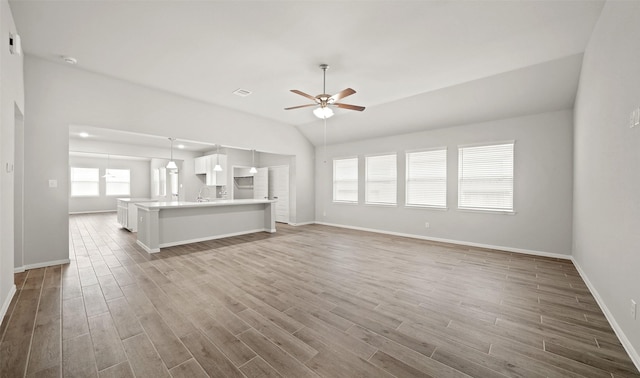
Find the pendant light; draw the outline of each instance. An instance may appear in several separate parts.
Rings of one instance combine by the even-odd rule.
[[[216,155],[217,161],[215,166],[213,170],[217,172],[221,172],[222,170],[222,168],[219,163],[219,145],[215,145],[217,146]]]
[[[101,176],[104,178],[112,178],[115,176],[111,174],[110,175],[109,168],[110,156],[108,153],[107,158],[107,164],[105,172],[105,175]]]
[[[252,150],[252,165],[249,172],[252,174],[258,173],[257,172],[257,170],[255,166],[255,150]]]
[[[175,140],[175,138],[171,138],[171,137],[167,139],[169,139],[171,144],[171,157],[169,162],[166,167],[167,169],[174,170],[178,169],[177,165],[173,159],[173,143]]]

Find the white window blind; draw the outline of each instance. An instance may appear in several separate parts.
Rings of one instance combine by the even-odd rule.
[[[466,147],[459,147],[459,190],[458,207],[462,209],[473,209],[491,211],[513,211],[514,142],[501,144]]]
[[[71,196],[99,196],[99,168],[85,168],[71,167],[70,171],[71,191]]]
[[[447,149],[439,149],[419,152],[411,152],[406,154],[406,205],[415,206],[425,206],[441,208],[446,208],[447,188]]]
[[[129,196],[130,194],[130,169],[106,169],[106,196],[124,195]]]
[[[347,159],[333,159],[333,202],[345,202],[358,203],[358,158],[349,158]]]
[[[366,171],[365,202],[368,204],[396,204],[397,198],[397,175],[396,154],[389,155],[371,156],[366,157]]]

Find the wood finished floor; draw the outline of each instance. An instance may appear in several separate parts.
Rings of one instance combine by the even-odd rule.
[[[571,262],[482,249],[462,247],[316,225],[297,227],[278,224],[277,234],[261,233],[165,249],[151,256],[135,245],[135,235],[118,228],[115,214],[70,216],[70,264],[32,270],[15,275],[18,290],[0,329],[1,377],[41,376],[94,377],[280,377],[469,377],[636,377],[640,376]]]

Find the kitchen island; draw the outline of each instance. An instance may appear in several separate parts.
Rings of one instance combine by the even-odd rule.
[[[263,200],[246,199],[242,200],[217,200],[209,202],[161,202],[137,203],[138,211],[138,227],[137,244],[150,253],[159,252],[161,248],[227,237],[258,232],[275,232],[275,200]]]

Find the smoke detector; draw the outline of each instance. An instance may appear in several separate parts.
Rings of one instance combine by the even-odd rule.
[[[73,57],[69,56],[61,56],[60,59],[66,63],[72,65],[73,65],[77,64],[77,59]]]
[[[245,97],[249,96],[252,92],[251,91],[239,88],[233,92],[232,93],[241,97]]]

